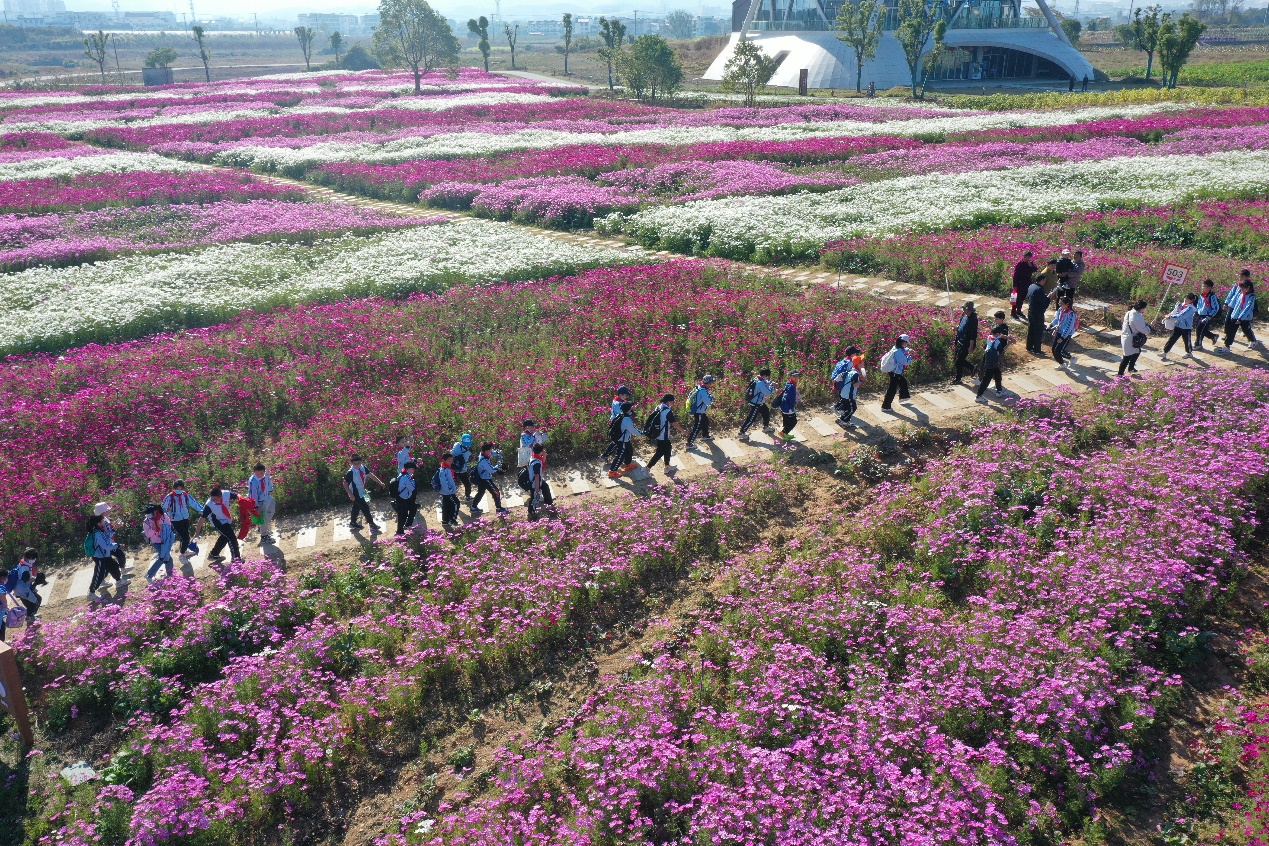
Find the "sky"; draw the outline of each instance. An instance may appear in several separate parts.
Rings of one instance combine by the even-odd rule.
[[[730,3],[717,0],[641,0],[603,0],[581,4],[549,0],[502,0],[503,17],[555,18],[568,11],[578,15],[630,15],[637,10],[641,14],[660,15],[676,9],[685,9],[695,14],[727,15]],[[246,0],[194,0],[198,17],[225,15],[248,17],[255,12],[262,19],[284,18],[288,20],[303,12],[326,12],[361,14],[376,11],[378,0],[309,0],[301,5],[290,2],[263,4]],[[431,0],[433,7],[449,18],[464,19],[482,14],[493,16],[494,0]],[[121,0],[121,10],[126,11],[171,11],[179,13],[188,11],[188,3],[183,0]],[[67,8],[78,10],[106,11],[111,8],[110,0],[68,0]]]

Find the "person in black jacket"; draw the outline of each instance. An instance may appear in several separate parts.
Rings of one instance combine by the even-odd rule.
[[[1027,294],[1028,318],[1027,350],[1039,355],[1044,355],[1043,346],[1043,341],[1045,326],[1045,313],[1050,301],[1040,281],[1035,281],[1030,287]]]
[[[965,302],[962,308],[962,315],[957,327],[954,345],[955,357],[953,384],[961,384],[963,374],[972,374],[975,370],[968,360],[968,355],[975,345],[978,337],[978,317],[973,302]]]

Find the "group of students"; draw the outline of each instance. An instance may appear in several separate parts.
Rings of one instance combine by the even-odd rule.
[[[1199,293],[1187,293],[1164,319],[1164,328],[1172,333],[1162,349],[1161,357],[1165,362],[1178,341],[1184,341],[1185,357],[1192,358],[1195,350],[1204,350],[1204,339],[1212,339],[1214,352],[1229,353],[1236,335],[1241,331],[1250,348],[1262,348],[1252,329],[1256,308],[1255,289],[1250,269],[1242,269],[1237,282],[1222,300],[1215,290],[1215,282],[1210,278],[1203,280]],[[1140,299],[1124,316],[1121,329],[1121,345],[1123,352],[1118,375],[1137,371],[1136,364],[1152,330],[1144,315],[1148,302]],[[1223,346],[1218,330],[1223,329]]]

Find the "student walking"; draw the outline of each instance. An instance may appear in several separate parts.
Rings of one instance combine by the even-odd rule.
[[[472,500],[472,492],[471,471],[474,466],[475,453],[473,449],[474,441],[473,436],[469,433],[463,433],[459,441],[455,443],[451,451],[452,459],[452,469],[457,483],[463,484],[464,494],[469,506]]]
[[[1243,269],[1240,274],[1240,280],[1227,296],[1225,301],[1228,310],[1226,314],[1224,348],[1216,347],[1217,351],[1229,352],[1236,334],[1241,329],[1250,347],[1257,348],[1262,346],[1250,328],[1255,311],[1255,300],[1254,287],[1249,269]]]
[[[365,467],[362,457],[354,453],[350,458],[350,467],[341,479],[343,488],[352,503],[350,515],[350,528],[358,531],[361,527],[358,516],[364,515],[370,530],[377,531],[381,528],[375,522],[369,507],[369,494],[366,480],[373,480],[382,487],[386,487],[382,481]]]
[[[746,406],[746,416],[739,430],[738,439],[742,441],[749,441],[748,429],[755,423],[757,417],[762,417],[763,431],[771,431],[770,410],[766,403],[768,398],[774,393],[774,386],[770,378],[771,372],[769,368],[762,368],[746,388],[745,400]],[[850,359],[844,359],[835,366],[831,377],[836,385],[838,378],[838,368],[844,366],[850,368]]]
[[[843,375],[838,404],[840,411],[837,421],[845,426],[854,427],[853,416],[857,409],[857,396],[858,386],[861,376],[861,371],[855,367],[852,360],[850,368]],[[858,348],[850,347],[849,350]]]
[[[545,445],[547,438],[547,432],[538,430],[534,419],[525,419],[522,423],[522,431],[519,442],[519,449],[517,455],[517,467],[527,467],[532,457],[532,447],[536,445]]]
[[[1012,278],[1012,289],[1010,298],[1012,317],[1021,318],[1023,314],[1023,307],[1031,284],[1039,268],[1033,260],[1033,253],[1029,250],[1024,252],[1023,257],[1014,267]]]
[[[404,535],[413,525],[417,514],[417,485],[415,477],[417,470],[417,464],[412,459],[405,462],[400,473],[389,485],[389,491],[393,497],[393,506],[397,516],[395,535],[399,537]]]
[[[37,570],[38,552],[34,547],[28,547],[15,567],[8,572],[3,591],[6,595],[16,597],[26,608],[28,619],[34,618],[42,605],[42,596],[34,589],[37,585],[46,583]],[[4,610],[0,609],[0,615]],[[0,640],[4,635],[0,634]]]
[[[609,422],[611,427],[612,422],[622,415],[621,406],[630,401],[631,392],[625,385],[617,388],[611,405]],[[601,455],[601,461],[621,451],[620,441],[610,440],[609,445]]]
[[[525,471],[528,483],[526,489],[530,494],[528,501],[528,520],[535,520],[539,512],[544,506],[550,508],[553,504],[553,497],[551,489],[544,477],[545,470],[546,454],[544,444],[538,443],[532,447],[532,456]]]
[[[688,434],[686,448],[690,450],[697,436],[709,442],[713,440],[710,434],[710,421],[707,413],[715,398],[708,388],[717,380],[711,374],[705,374],[697,385],[690,393],[687,400],[687,410],[692,419],[692,424]]]
[[[1223,306],[1221,299],[1214,291],[1214,281],[1209,278],[1203,281],[1200,294],[1196,306],[1196,338],[1195,349],[1204,350],[1204,338],[1211,338],[1214,348],[1219,340],[1218,334],[1210,328],[1217,322]]]
[[[87,597],[92,598],[101,587],[107,574],[119,583],[124,581],[122,573],[123,555],[115,538],[115,534],[105,514],[109,507],[104,503],[99,503],[95,506],[93,516],[88,519],[87,530],[90,540],[94,570]]]
[[[1123,355],[1119,367],[1118,375],[1122,376],[1127,372],[1138,372],[1136,365],[1141,352],[1144,348],[1147,337],[1151,330],[1144,317],[1144,311],[1147,306],[1146,300],[1138,300],[1124,316],[1121,331],[1121,344]]]
[[[238,499],[238,495],[230,490],[224,490],[219,486],[214,486],[210,491],[199,522],[206,520],[218,536],[208,556],[208,560],[223,560],[222,551],[228,544],[232,561],[242,560],[237,538],[233,529],[233,523],[230,505]]]
[[[1071,297],[1067,296],[1062,299],[1055,317],[1049,324],[1049,328],[1053,330],[1052,355],[1059,365],[1064,365],[1074,360],[1074,356],[1068,352],[1068,347],[1078,327],[1078,320],[1073,308],[1073,302]]]
[[[254,466],[252,475],[248,480],[248,496],[254,500],[260,516],[260,544],[273,543],[273,538],[271,533],[272,523],[276,510],[273,482],[263,463],[258,463]]]
[[[639,434],[639,430],[632,417],[633,404],[625,401],[620,408],[620,416],[614,421],[616,438],[615,443],[619,444],[619,449],[613,458],[608,475],[609,478],[620,478],[624,473],[636,469],[638,465],[633,461],[633,438]]]
[[[396,456],[397,474],[400,475],[404,472],[405,464],[413,460],[410,438],[403,435],[396,440],[397,451]]]
[[[184,480],[178,479],[173,482],[169,493],[165,495],[160,503],[165,514],[169,517],[174,531],[179,540],[179,556],[184,560],[188,560],[188,551],[191,543],[190,524],[192,517],[202,512],[205,505],[186,493],[186,486]]]
[[[1175,306],[1168,318],[1174,321],[1172,333],[1169,339],[1165,344],[1161,356],[1162,361],[1167,361],[1169,353],[1179,339],[1183,339],[1185,347],[1185,357],[1194,358],[1191,341],[1191,332],[1197,309],[1198,296],[1192,293],[1185,295],[1184,299]]]
[[[1002,371],[1002,365],[1004,352],[1009,340],[1009,327],[999,321],[992,329],[989,337],[985,344],[981,373],[977,389],[976,402],[986,402],[984,395],[990,382],[994,380],[995,384],[995,393],[998,398],[1003,396]],[[998,313],[1003,318],[1004,313]]]
[[[1045,313],[1050,303],[1050,299],[1047,294],[1041,281],[1037,279],[1028,290],[1027,298],[1028,312],[1027,317],[1028,329],[1026,350],[1035,354],[1043,355],[1042,343],[1045,324]]]
[[[501,515],[506,514],[508,510],[501,506],[501,495],[499,489],[493,482],[493,478],[501,469],[500,455],[497,459],[494,454],[495,446],[494,442],[484,442],[481,447],[481,451],[476,467],[477,493],[471,505],[472,514],[480,513],[479,504],[485,493],[489,493],[495,506],[496,513]]]
[[[167,578],[172,577],[174,568],[170,551],[177,537],[170,518],[165,512],[161,505],[147,505],[142,522],[142,532],[156,553],[156,557],[146,574],[146,582],[153,582],[160,567],[165,568]]]
[[[905,373],[906,369],[914,359],[908,348],[911,339],[906,333],[899,336],[891,350],[884,355],[881,362],[881,371],[889,375],[889,383],[881,408],[886,411],[891,411],[896,392],[901,400],[908,400],[910,396],[909,388]]]
[[[775,433],[775,437],[785,441],[791,439],[791,434],[798,421],[796,410],[798,398],[797,379],[800,375],[800,370],[795,369],[790,371],[781,394],[780,403],[780,408],[782,415],[782,428],[780,432]]]
[[[440,495],[442,515],[441,521],[443,529],[450,530],[457,527],[459,505],[457,480],[453,468],[454,457],[452,453],[446,453],[441,456],[440,466],[436,474],[437,489]]]
[[[973,302],[965,302],[962,307],[962,314],[956,330],[954,342],[954,351],[955,355],[953,384],[961,384],[963,374],[972,374],[974,370],[968,359],[969,352],[976,346],[978,335],[978,316]]]
[[[653,439],[655,443],[655,450],[647,466],[649,473],[654,469],[658,460],[664,459],[665,471],[668,476],[673,476],[675,471],[671,464],[671,427],[681,434],[682,430],[672,408],[675,398],[674,394],[664,394],[660,403],[652,412],[645,426],[645,435]]]

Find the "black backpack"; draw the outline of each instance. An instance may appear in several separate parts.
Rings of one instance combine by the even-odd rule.
[[[519,487],[523,490],[528,491],[532,490],[532,486],[529,474],[529,467],[527,466],[520,470],[517,480]]]
[[[661,426],[661,413],[659,409],[651,413],[647,419],[643,428],[643,435],[647,438],[654,440],[659,438]]]
[[[465,472],[467,467],[467,458],[465,453],[457,452],[452,454],[453,456],[451,469],[456,473],[460,474]]]
[[[440,467],[434,473],[430,480],[430,484],[432,489],[437,492],[440,492],[442,488],[440,478]]]
[[[757,380],[755,377],[749,384],[745,393],[745,400],[750,403],[752,403],[756,395]]]
[[[610,421],[608,436],[611,442],[618,442],[622,436],[622,430],[625,417],[624,412]]]
[[[399,498],[400,475],[397,475],[389,481],[387,488],[389,495],[393,498]]]

